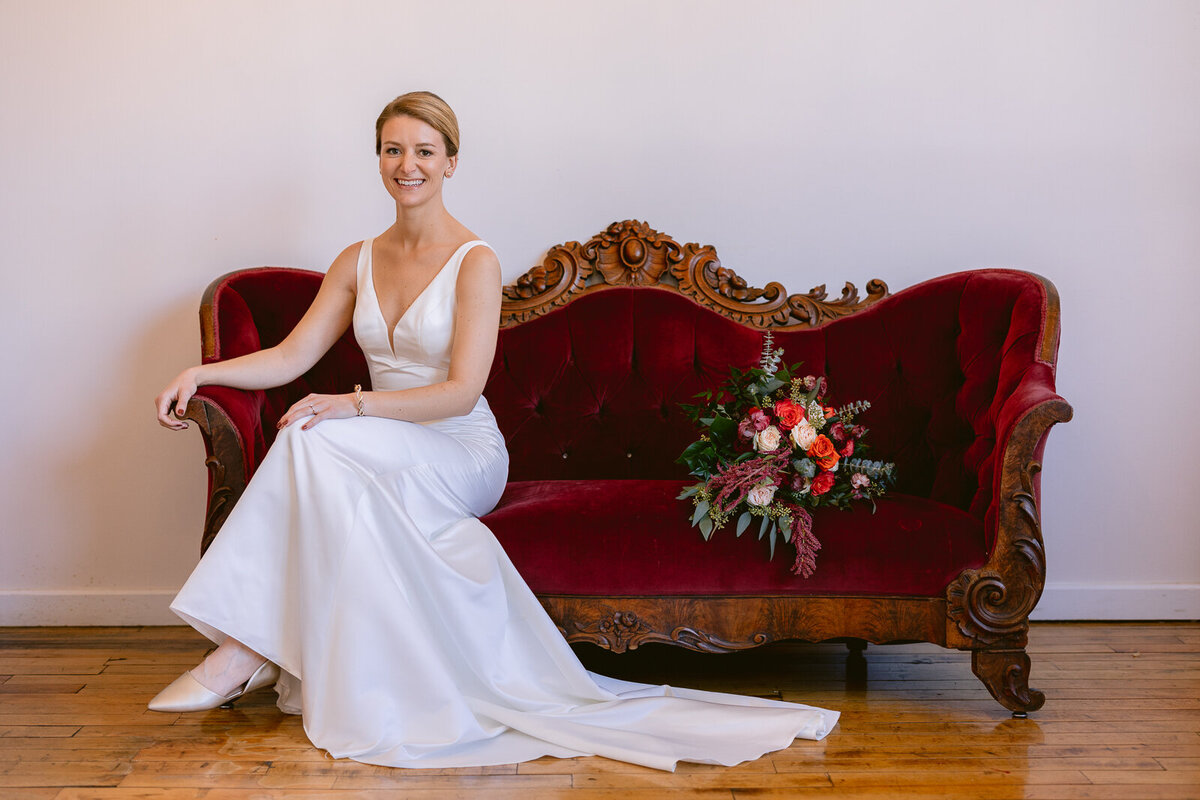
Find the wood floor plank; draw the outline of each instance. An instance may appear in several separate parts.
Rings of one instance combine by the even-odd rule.
[[[789,748],[733,768],[684,763],[672,774],[602,758],[557,759],[457,770],[399,770],[334,759],[309,744],[299,717],[280,714],[269,691],[245,697],[234,709],[190,714],[154,714],[144,705],[160,688],[202,657],[212,644],[188,628],[0,629],[0,797],[208,799],[362,797],[616,800],[644,798],[903,798],[968,796],[986,800],[1017,798],[1111,798],[1149,800],[1200,796],[1200,624],[1135,624],[1033,625],[1030,635],[1033,685],[1047,693],[1047,706],[1026,720],[1012,720],[971,673],[970,656],[925,644],[867,647],[868,681],[847,684],[844,645],[784,643],[728,656],[713,656],[664,647],[647,647],[620,656],[583,646],[585,664],[628,679],[795,700],[842,710],[839,727],[823,742],[797,741]]]
[[[194,800],[208,796],[208,790],[201,788],[176,788],[172,789],[150,788],[111,788],[90,787],[86,788],[65,788],[54,796],[54,800]]]
[[[1178,784],[1194,787],[1200,795],[1200,770],[1166,770],[1149,776],[1141,772],[1118,769],[1107,770],[1103,769],[1085,769],[1083,772],[1090,782],[1097,784],[1135,784],[1139,785],[1147,783],[1162,784]]]
[[[814,771],[783,774],[759,773],[724,773],[720,772],[676,774],[653,771],[642,773],[617,771],[582,775],[576,775],[574,784],[575,788],[650,790],[674,788],[699,789],[735,789],[787,788],[832,789],[834,785],[828,773],[819,769]]]
[[[32,725],[26,726],[0,725],[0,739],[11,738],[62,738],[74,736],[81,728],[76,725]]]
[[[116,760],[104,762],[19,762],[11,764],[0,764],[0,787],[103,786],[117,786],[132,766],[127,762]]]

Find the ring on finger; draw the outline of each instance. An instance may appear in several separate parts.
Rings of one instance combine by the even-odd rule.
[[[309,406],[312,413],[315,416],[317,413],[313,404],[309,402]]]

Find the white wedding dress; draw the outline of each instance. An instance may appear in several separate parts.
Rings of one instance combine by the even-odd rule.
[[[822,739],[835,725],[839,713],[787,702],[611,679],[585,670],[487,527],[476,518],[492,510],[504,489],[508,464],[505,443],[484,397],[469,414],[421,424],[374,417],[328,420],[305,431],[296,423],[282,431],[211,546],[170,606],[179,616],[217,644],[231,635],[281,667],[278,706],[302,717],[311,742],[336,757],[405,768],[480,766],[524,761],[547,755],[566,757],[593,754],[671,771],[678,760],[733,765],[788,746],[795,737]],[[367,360],[374,390],[395,390],[441,382],[448,373],[458,270],[467,251],[483,242],[468,242],[459,248],[388,334],[374,290],[370,239],[361,246],[353,329]]]

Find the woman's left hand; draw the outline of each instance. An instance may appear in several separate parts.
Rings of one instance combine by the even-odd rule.
[[[353,394],[326,395],[320,394],[309,394],[290,407],[277,423],[277,428],[281,429],[301,420],[306,420],[302,426],[302,430],[307,430],[324,420],[352,417],[357,415],[357,408]]]

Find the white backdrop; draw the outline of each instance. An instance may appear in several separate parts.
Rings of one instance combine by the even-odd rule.
[[[776,278],[792,291],[881,276],[896,290],[942,272],[1005,265],[1048,275],[1064,297],[1059,390],[1076,408],[1076,419],[1050,435],[1043,489],[1050,583],[1039,612],[1043,618],[1200,617],[1200,544],[1196,480],[1200,259],[1200,4],[1193,2],[857,2],[828,0],[525,2],[28,2],[0,0],[0,247],[5,279],[0,407],[0,624],[174,623],[165,606],[197,558],[205,477],[198,433],[169,434],[154,423],[150,400],[165,381],[199,354],[196,310],[201,291],[218,273],[265,263],[324,269],[343,246],[386,228],[393,212],[377,178],[372,125],[380,106],[401,91],[432,88],[457,108],[464,131],[461,165],[447,191],[450,210],[496,246],[512,280],[557,242],[588,238],[616,219],[639,218],[680,240],[715,244],[724,263],[757,285]]]

